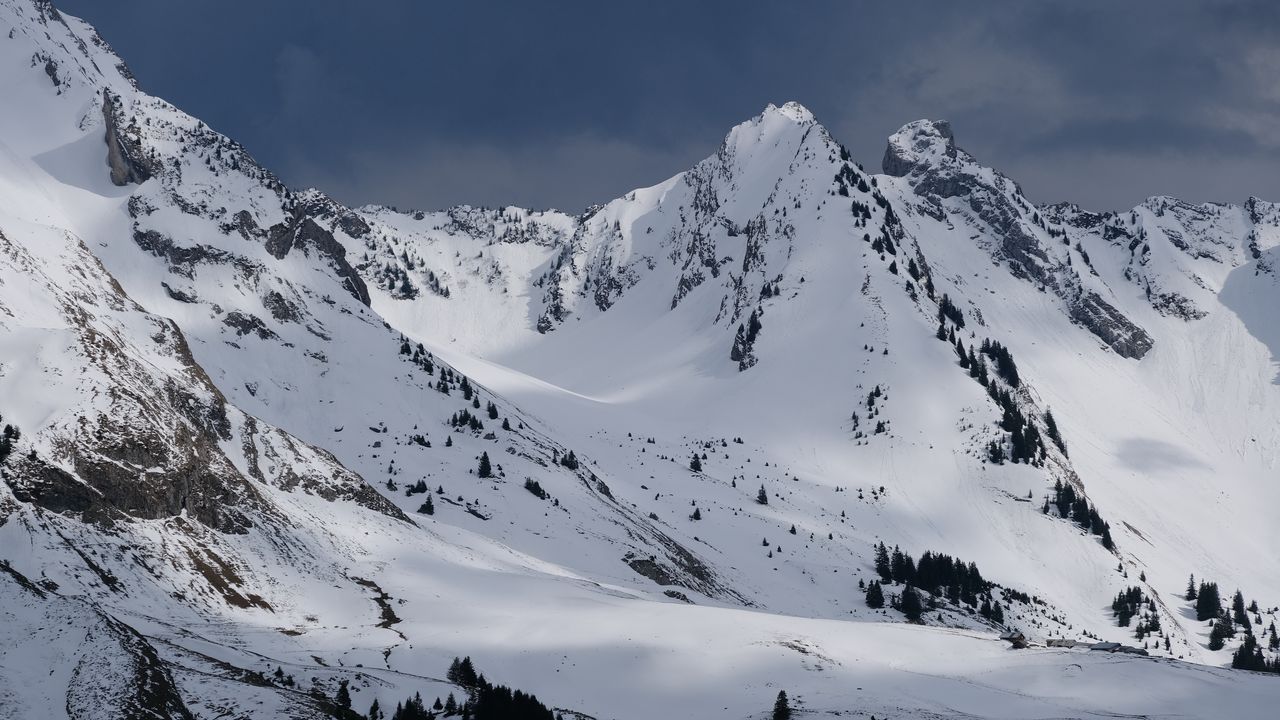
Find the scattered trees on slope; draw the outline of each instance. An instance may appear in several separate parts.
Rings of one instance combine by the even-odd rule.
[[[1073,487],[1058,480],[1054,487],[1054,495],[1052,499],[1046,498],[1042,511],[1047,515],[1051,508],[1055,509],[1059,517],[1073,520],[1084,529],[1101,538],[1101,542],[1106,549],[1113,550],[1114,546],[1108,524],[1101,517],[1095,507],[1091,507],[1087,499],[1082,495],[1078,495]]]

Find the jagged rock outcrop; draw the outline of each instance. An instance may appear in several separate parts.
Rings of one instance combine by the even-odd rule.
[[[138,138],[136,127],[130,127],[122,116],[121,100],[109,90],[104,88],[102,92],[102,111],[105,127],[105,141],[108,149],[107,158],[112,183],[118,186],[143,183],[153,176],[153,163],[147,156]]]
[[[348,292],[361,303],[368,306],[371,300],[364,281],[347,260],[345,248],[336,241],[332,233],[323,227],[314,219],[304,214],[299,207],[288,222],[272,226],[267,232],[266,249],[275,258],[283,260],[293,248],[305,253],[313,251],[328,261]]]
[[[890,138],[882,164],[885,174],[907,179],[918,201],[918,209],[936,220],[972,227],[997,260],[1003,261],[1015,275],[1060,297],[1068,316],[1098,337],[1121,356],[1140,360],[1154,344],[1152,337],[1095,290],[1085,288],[1078,273],[1055,240],[1063,231],[1049,228],[1039,210],[1026,199],[1019,185],[999,172],[979,164],[971,155],[957,146],[950,124],[944,121],[922,120],[907,124]]]
[[[1118,354],[1125,358],[1140,359],[1155,345],[1153,339],[1141,328],[1136,325],[1095,293],[1086,291],[1070,308],[1070,317],[1101,339]]]

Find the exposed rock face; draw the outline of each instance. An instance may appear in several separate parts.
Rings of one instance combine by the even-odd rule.
[[[278,259],[283,259],[291,250],[296,248],[305,253],[312,250],[328,260],[335,272],[342,280],[344,286],[352,296],[366,306],[370,304],[369,293],[364,281],[347,260],[345,248],[334,238],[333,234],[299,209],[289,222],[276,225],[268,230],[265,246],[268,252]]]
[[[143,149],[135,133],[122,126],[120,99],[104,88],[102,110],[105,123],[105,140],[108,148],[107,163],[110,169],[110,177],[113,184],[120,186],[143,183],[153,175],[152,169],[146,160]]]
[[[910,153],[905,145],[891,142],[887,147],[882,163],[882,172],[895,177],[904,177],[925,163],[922,153],[928,150],[940,148],[945,156],[954,159],[958,154],[950,124],[943,119],[933,121],[920,121],[904,127],[900,134],[911,127],[914,135]],[[959,193],[951,192],[947,196]]]
[[[918,209],[936,220],[970,226],[987,239],[994,258],[1005,262],[1014,275],[1060,297],[1069,317],[1094,334],[1124,358],[1141,359],[1154,345],[1150,336],[1094,290],[1085,289],[1076,270],[1061,253],[1038,210],[1024,196],[1019,186],[1001,173],[979,164],[971,155],[957,146],[950,125],[944,121],[922,120],[908,124],[891,137],[882,164],[885,174],[908,179],[919,202]],[[1045,209],[1060,215],[1061,207]]]
[[[1071,308],[1070,314],[1071,318],[1099,337],[1118,354],[1125,358],[1140,359],[1153,347],[1154,342],[1149,335],[1095,293],[1089,292],[1084,295]]]
[[[3,467],[3,479],[16,499],[55,513],[76,515],[88,522],[108,526],[128,518],[156,520],[187,516],[221,533],[241,534],[274,513],[259,484],[291,490],[296,488],[332,500],[343,498],[406,521],[405,515],[325,452],[302,444],[274,427],[263,426],[232,407],[194,358],[181,330],[170,320],[149,314],[125,295],[122,288],[83,243],[68,239],[63,268],[52,268],[0,233],[0,270],[12,277],[26,277],[50,295],[48,322],[61,322],[75,342],[81,363],[70,382],[81,402],[66,421],[45,431],[48,451],[15,453]],[[239,333],[271,333],[259,319],[233,311],[226,316]],[[242,448],[246,474],[227,453]],[[45,272],[55,272],[65,280],[55,283]],[[139,237],[154,240],[162,236],[143,232]],[[270,461],[259,465],[259,455]]]
[[[69,449],[74,475],[39,458],[25,458],[14,464],[14,475],[22,480],[11,483],[16,498],[54,512],[79,514],[84,520],[109,525],[122,518],[163,519],[186,513],[208,527],[227,533],[244,533],[253,525],[245,511],[264,508],[257,491],[244,481],[209,440],[177,424],[173,444],[149,429],[133,429],[109,442]]]

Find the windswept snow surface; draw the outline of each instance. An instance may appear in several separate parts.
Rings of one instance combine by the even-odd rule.
[[[683,174],[581,213],[461,207],[435,213],[344,207],[318,192],[287,189],[234,142],[135,86],[127,69],[90,27],[41,0],[0,0],[0,415],[22,430],[0,485],[0,717],[326,717],[340,680],[349,681],[356,709],[464,692],[442,677],[452,657],[469,655],[488,679],[535,693],[550,706],[596,718],[763,718],[781,689],[804,711],[856,717],[1270,717],[1280,679],[1225,669],[1238,638],[1216,653],[1182,593],[1190,574],[1259,601],[1259,634],[1280,606],[1275,470],[1280,428],[1276,259],[1280,210],[1265,201],[1199,206],[1159,197],[1121,214],[1031,204],[1014,182],[960,150],[945,123],[917,121],[892,137],[883,175],[861,168],[805,107],[787,102],[733,128],[715,153]],[[863,602],[879,541],[918,557],[931,549],[977,564],[1004,610],[1003,626],[943,598],[919,626]],[[1021,384],[998,384],[1042,431],[1051,407],[1067,451],[1048,444],[1038,464],[990,462],[988,443],[1008,444],[999,408],[935,335],[944,293],[965,317],[956,334],[966,349],[997,340],[1014,354]],[[1074,486],[1109,523],[1116,550],[1043,505],[1056,482]],[[1117,626],[1110,600],[1134,584],[1149,598],[1170,646]],[[1151,657],[1043,647],[1051,637],[1147,644]],[[1019,628],[1038,646],[1015,652],[997,636]],[[494,477],[478,477],[483,452]]]

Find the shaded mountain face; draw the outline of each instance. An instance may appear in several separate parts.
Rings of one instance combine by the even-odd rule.
[[[890,137],[881,174],[869,172],[800,104],[773,106],[729,131],[718,151],[685,173],[577,214],[507,207],[420,212],[345,207],[318,191],[288,189],[235,142],[145,91],[92,28],[41,0],[0,0],[0,385],[0,471],[0,589],[4,637],[28,649],[0,657],[0,701],[18,708],[87,717],[332,716],[341,681],[366,705],[465,690],[436,679],[454,655],[474,654],[501,679],[593,716],[647,717],[640,693],[605,692],[624,676],[698,717],[757,712],[750,690],[783,679],[816,710],[938,708],[892,681],[857,699],[820,682],[815,666],[856,688],[894,667],[896,646],[930,678],[977,671],[995,686],[1020,684],[1008,659],[981,651],[998,632],[1143,642],[1153,654],[1222,666],[1234,646],[1213,650],[1183,595],[1188,574],[1242,590],[1266,609],[1280,594],[1274,563],[1280,331],[1274,317],[1280,213],[1271,202],[1198,206],[1158,197],[1122,214],[1031,203],[1014,182],[962,151],[945,121],[915,121]],[[1229,682],[1215,671],[1183,667],[1111,675],[1091,666],[1069,713],[1092,713],[1091,692],[1122,680]],[[1121,628],[1107,602],[1136,586],[1142,601],[1135,624]],[[921,592],[923,633],[901,626],[908,592]],[[759,670],[716,674],[705,670],[746,652]],[[868,608],[864,591],[880,581],[888,607]],[[895,552],[889,578],[876,567],[879,544]],[[980,693],[966,713],[990,714],[994,695]],[[1044,660],[1080,669],[1079,655]],[[977,670],[947,659],[985,657]],[[1237,694],[1247,716],[1253,689]]]

